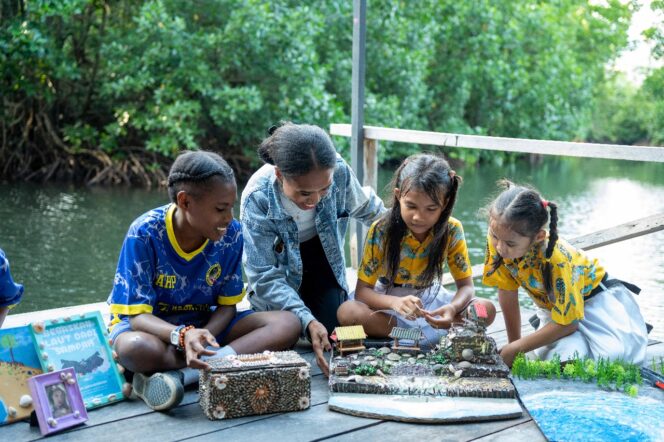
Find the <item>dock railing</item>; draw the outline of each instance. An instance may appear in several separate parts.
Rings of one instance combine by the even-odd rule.
[[[362,184],[377,190],[377,177],[379,141],[399,142],[447,147],[488,150],[546,155],[567,156],[600,159],[607,159],[664,163],[664,147],[656,146],[636,146],[511,138],[433,132],[368,126],[363,126],[363,153],[364,175],[358,174],[358,178]],[[632,238],[655,232],[664,229],[664,214],[654,214],[652,216],[572,239],[571,243],[582,249],[588,250]],[[351,266],[357,270],[361,256],[364,233],[362,229],[358,235],[356,228],[351,228],[350,242]],[[330,135],[351,137],[353,127],[349,124],[331,124]],[[482,265],[474,265],[473,270],[473,277],[481,276],[482,272]],[[447,274],[442,283],[452,282]]]

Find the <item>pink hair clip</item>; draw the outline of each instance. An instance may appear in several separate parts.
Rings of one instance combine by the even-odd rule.
[[[541,203],[544,209],[546,209],[548,207],[549,203],[547,200],[542,199]]]

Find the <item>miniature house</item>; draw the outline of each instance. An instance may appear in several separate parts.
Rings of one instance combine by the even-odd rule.
[[[416,351],[420,350],[419,342],[422,337],[422,333],[420,329],[416,328],[410,328],[394,327],[388,336],[393,339],[392,349],[397,350]],[[401,341],[412,342],[411,346]]]
[[[469,319],[475,322],[482,327],[486,327],[488,319],[488,314],[485,306],[479,302],[475,302],[468,307],[467,315]]]
[[[336,327],[334,333],[337,339],[337,348],[342,357],[344,353],[356,351],[360,351],[365,349],[364,342],[363,342],[367,337],[366,333],[361,325],[352,326]]]

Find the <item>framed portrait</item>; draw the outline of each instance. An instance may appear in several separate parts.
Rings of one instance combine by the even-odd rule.
[[[75,372],[73,368],[66,369],[39,375],[29,379],[28,384],[34,400],[34,408],[42,435],[47,435],[85,422],[88,417]]]
[[[42,368],[45,373],[71,368],[76,372],[78,383],[86,409],[90,409],[116,402],[123,399],[122,387],[124,383],[123,368],[116,364],[113,358],[111,349],[108,343],[108,335],[99,312],[92,312],[77,316],[32,323],[31,328],[37,352]]]
[[[23,326],[14,328],[0,329],[0,425],[11,423],[29,417],[33,409],[32,400],[28,384],[28,379],[43,372],[35,347],[32,334],[29,326]]]

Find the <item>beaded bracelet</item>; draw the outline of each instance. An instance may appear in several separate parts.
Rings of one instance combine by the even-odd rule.
[[[178,345],[179,349],[184,350],[185,348],[184,343],[184,339],[186,332],[196,327],[192,326],[194,325],[189,325],[187,326],[182,328],[179,333],[179,338]]]

